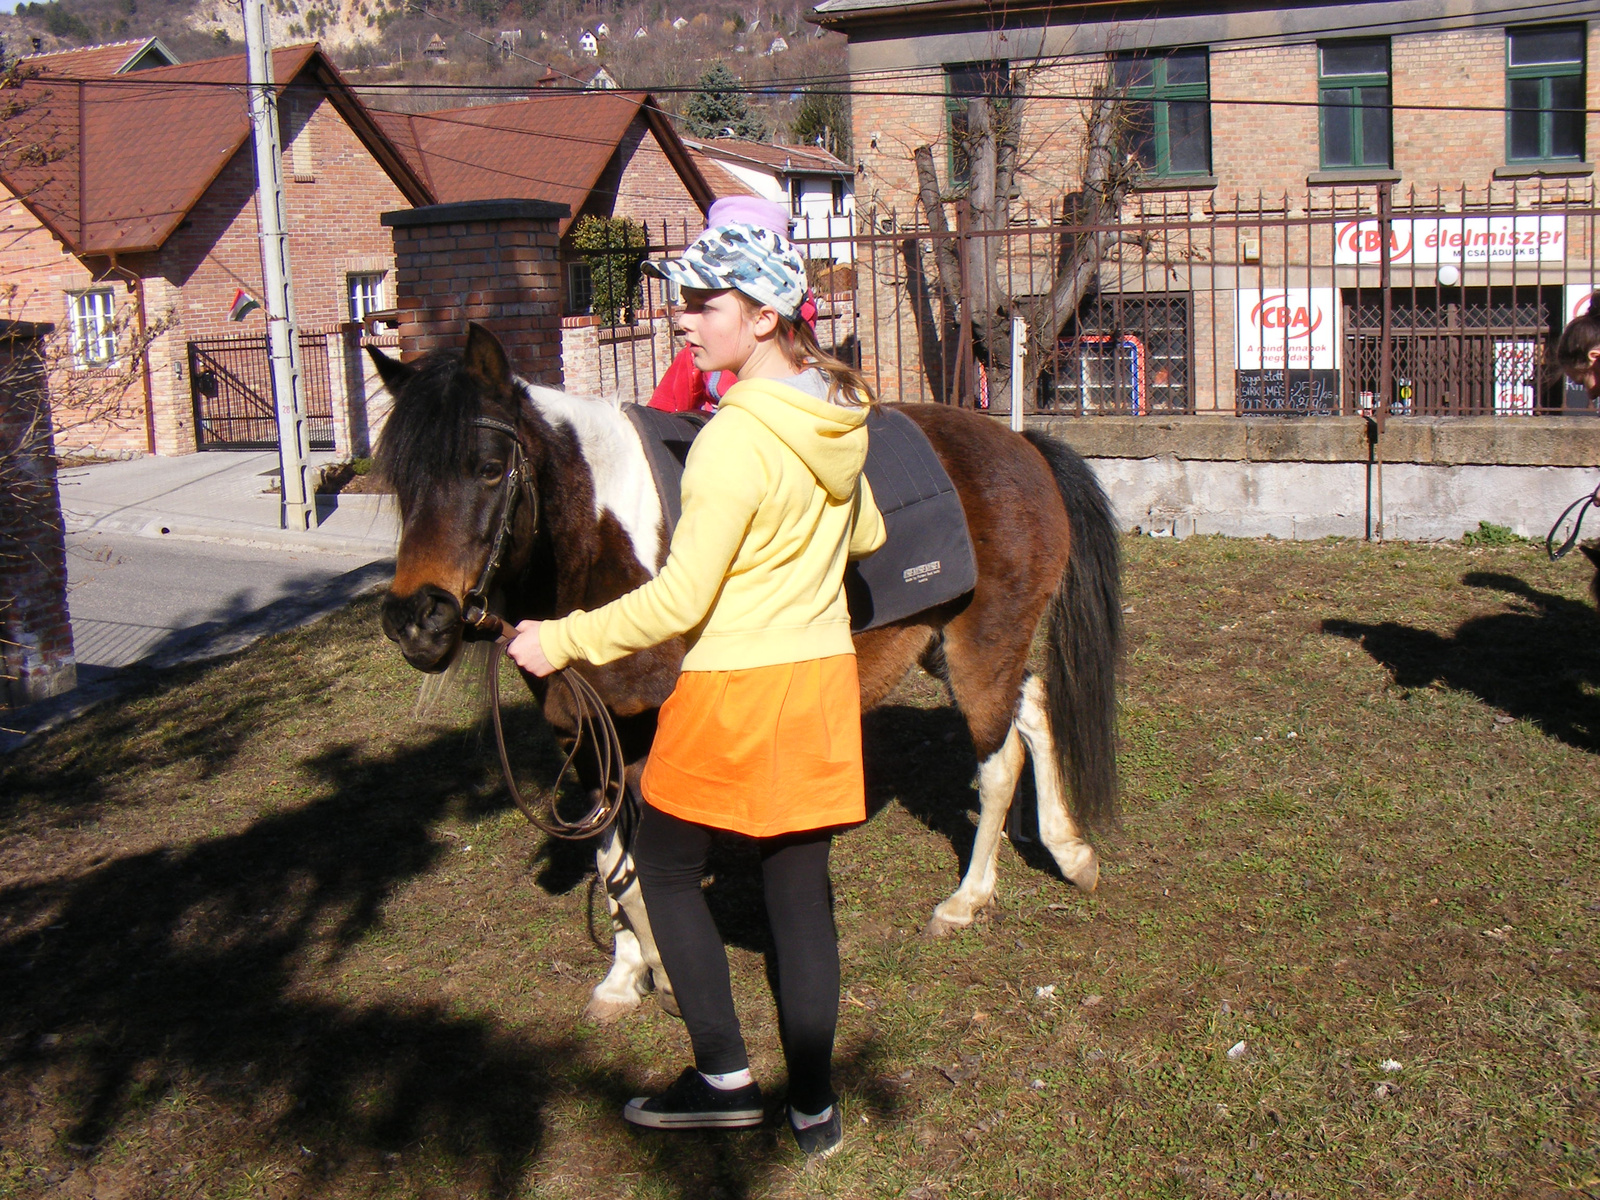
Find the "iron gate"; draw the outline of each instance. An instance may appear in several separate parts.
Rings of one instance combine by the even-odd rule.
[[[208,339],[187,343],[191,386],[200,449],[240,449],[275,448],[279,442],[267,337],[263,335]],[[300,335],[300,367],[310,449],[334,449],[332,397],[327,340],[322,334]]]

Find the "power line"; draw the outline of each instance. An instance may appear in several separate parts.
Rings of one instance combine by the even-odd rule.
[[[531,89],[527,86],[441,83],[375,83],[346,81],[352,90],[385,93],[502,93],[526,100],[596,94],[596,89],[552,87]],[[1591,115],[1600,114],[1600,108],[1554,106],[1537,109],[1525,106],[1406,103],[1392,102],[1383,107],[1393,112],[1422,112],[1504,114],[1511,112],[1552,112]],[[80,79],[54,75],[42,78],[36,83],[88,84],[147,88],[153,92],[175,87],[211,87],[242,92],[245,86],[239,82],[183,80],[163,81],[128,79],[121,77]],[[1301,108],[1361,107],[1318,100],[1205,96],[1191,101],[1218,107]],[[946,93],[923,90],[853,89],[849,95],[874,98],[918,98],[942,103],[949,98]],[[1102,98],[1093,92],[1029,91],[1020,98],[1031,101],[1087,102]],[[694,94],[700,89],[692,86],[640,87],[619,90],[653,95]],[[769,86],[728,89],[749,96],[770,96],[781,89]],[[88,104],[107,104],[125,101],[126,95],[101,100],[85,99]],[[667,117],[680,121],[678,114],[662,112]],[[404,115],[432,117],[424,112]]]

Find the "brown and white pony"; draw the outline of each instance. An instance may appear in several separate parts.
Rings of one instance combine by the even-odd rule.
[[[902,408],[925,431],[961,496],[974,545],[979,581],[970,596],[856,637],[863,709],[879,703],[916,662],[943,680],[966,722],[977,754],[980,815],[969,867],[957,890],[934,909],[928,932],[944,933],[966,926],[994,894],[997,845],[1028,751],[1034,764],[1040,836],[1066,878],[1087,891],[1098,883],[1098,858],[1084,833],[1111,820],[1115,796],[1115,675],[1121,631],[1119,546],[1109,502],[1081,458],[1048,437],[1016,435],[984,416],[935,404]],[[595,608],[647,581],[664,564],[668,547],[662,508],[641,443],[619,404],[534,386],[514,377],[499,341],[474,324],[463,355],[440,351],[409,366],[372,353],[395,402],[377,450],[378,467],[396,488],[403,522],[395,577],[383,605],[382,628],[418,670],[441,672],[457,658],[463,642],[462,602],[487,563],[512,450],[510,435],[483,420],[514,428],[531,478],[531,503],[520,504],[490,602],[509,622]],[[593,991],[589,1014],[608,1019],[636,1006],[654,983],[668,1009],[674,1007],[631,866],[624,825],[600,838],[597,859],[616,933],[613,969]],[[603,667],[579,667],[616,717],[634,783],[650,744],[656,711],[674,687],[684,647],[678,639]],[[527,681],[557,731],[573,729],[564,690]],[[1046,629],[1044,678],[1029,673],[1026,660],[1041,620]]]

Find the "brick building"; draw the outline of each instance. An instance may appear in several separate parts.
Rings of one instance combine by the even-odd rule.
[[[567,235],[583,216],[627,217],[647,224],[653,244],[680,240],[685,229],[698,233],[706,209],[718,195],[664,114],[647,93],[600,89],[573,93],[545,94],[514,102],[413,114],[377,111],[377,120],[442,203],[506,200],[538,200],[567,206],[568,214],[559,221],[565,314],[579,317],[590,311],[590,269]]]
[[[1592,6],[1564,0],[1519,8],[1414,0],[1207,11],[1176,3],[1063,10],[1038,2],[998,9],[981,0],[822,0],[813,19],[848,35],[857,203],[877,231],[926,231],[912,156],[919,146],[931,146],[946,207],[963,193],[970,98],[1023,96],[1015,201],[1005,254],[1014,296],[1046,293],[1064,205],[1081,186],[1087,99],[1100,87],[1119,97],[1125,124],[1121,150],[1141,166],[1123,209],[1123,242],[1108,255],[1084,309],[1062,315],[1065,349],[1028,404],[1074,412],[1362,411],[1388,385],[1394,413],[1518,413],[1562,408],[1569,400],[1541,368],[1550,342],[1595,279],[1593,153],[1600,130],[1600,83],[1586,65],[1600,50]],[[863,345],[864,362],[891,396],[928,394],[927,312],[917,313],[918,264],[886,243],[867,254],[877,345]],[[1391,368],[1379,383],[1380,225],[1390,231]],[[1317,350],[1303,327],[1291,333],[1279,320],[1321,328]],[[921,339],[924,363],[903,369]]]
[[[210,445],[271,443],[275,434],[262,310],[230,321],[238,294],[260,298],[262,285],[244,55],[148,68],[149,49],[132,59],[73,52],[31,59],[39,74],[20,89],[18,111],[7,121],[5,158],[0,163],[0,261],[9,318],[56,324],[60,331],[49,353],[57,447],[99,454],[183,454]],[[434,199],[317,46],[275,50],[294,287],[314,442],[347,448],[356,422],[338,327],[391,301],[394,248],[380,213]]]

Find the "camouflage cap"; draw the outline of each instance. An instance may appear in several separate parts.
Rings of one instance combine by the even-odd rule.
[[[732,288],[773,309],[788,319],[796,319],[806,294],[807,280],[804,260],[791,241],[771,230],[747,224],[726,224],[707,229],[678,259],[646,262],[642,270],[686,288],[718,291]]]

